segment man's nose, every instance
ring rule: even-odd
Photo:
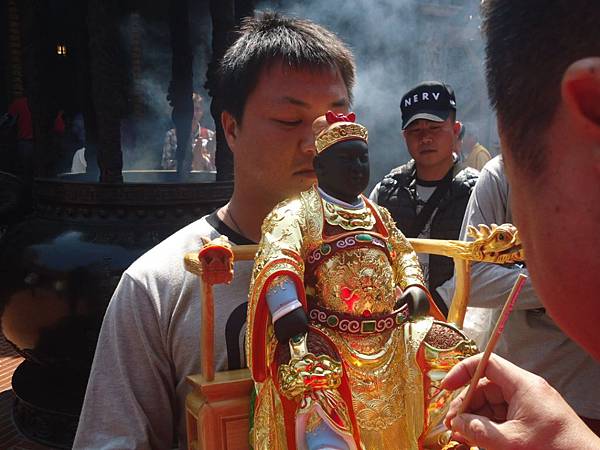
[[[421,142],[427,144],[432,142],[432,139],[430,133],[427,131],[421,133]]]
[[[302,153],[309,154],[313,156],[316,155],[316,151],[315,140],[313,132],[311,126],[304,128],[300,145]]]

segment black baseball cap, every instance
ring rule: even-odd
[[[451,111],[456,111],[456,101],[453,89],[448,85],[444,83],[436,81],[428,81],[420,84],[406,93],[401,100],[400,107],[402,114],[402,129],[404,129],[414,121],[418,119],[424,119],[439,122],[445,121],[449,116]]]

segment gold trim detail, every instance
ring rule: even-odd
[[[374,216],[366,205],[360,209],[354,210],[350,210],[342,206],[322,200],[325,219],[330,225],[339,226],[345,230],[350,231],[358,229],[372,230],[376,222]]]
[[[321,153],[325,149],[339,142],[354,139],[361,139],[366,142],[368,142],[368,132],[367,128],[359,124],[350,122],[336,122],[330,126],[324,131],[318,135],[315,142],[317,154]]]
[[[279,382],[282,393],[289,399],[301,400],[303,396],[313,391],[337,389],[341,385],[342,371],[342,364],[326,355],[317,356],[312,353],[308,353],[299,358],[292,358],[289,363],[280,365],[278,371]]]

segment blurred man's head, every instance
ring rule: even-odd
[[[456,152],[459,154],[463,153],[466,157],[470,153],[475,145],[478,141],[477,134],[473,125],[469,123],[461,123],[461,128],[457,140]]]
[[[597,0],[486,0],[483,4],[484,28],[487,41],[487,74],[490,99],[497,112],[502,151],[511,186],[515,221],[523,238],[528,266],[535,286],[550,315],[564,330],[600,359],[600,336],[596,331],[600,316],[598,300],[600,289],[600,269],[598,229],[600,222],[600,85],[600,7]]]
[[[457,137],[460,130],[460,125],[456,120],[456,101],[452,88],[444,83],[434,81],[422,83],[409,91],[402,97],[400,105],[402,116],[402,129],[409,153],[416,162],[417,177],[426,180],[438,180],[443,178],[453,164],[453,153],[456,148]]]
[[[311,125],[314,119],[328,111],[347,112],[351,101],[351,90],[354,83],[355,69],[352,54],[334,34],[309,21],[288,18],[273,14],[263,14],[245,21],[237,40],[224,56],[220,72],[223,106],[222,123],[228,143],[234,154],[236,188],[252,190],[258,201],[275,202],[311,186],[316,180],[312,164],[315,152]]]

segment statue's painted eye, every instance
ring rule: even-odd
[[[499,234],[498,236],[498,240],[503,241],[505,238],[504,234]]]

